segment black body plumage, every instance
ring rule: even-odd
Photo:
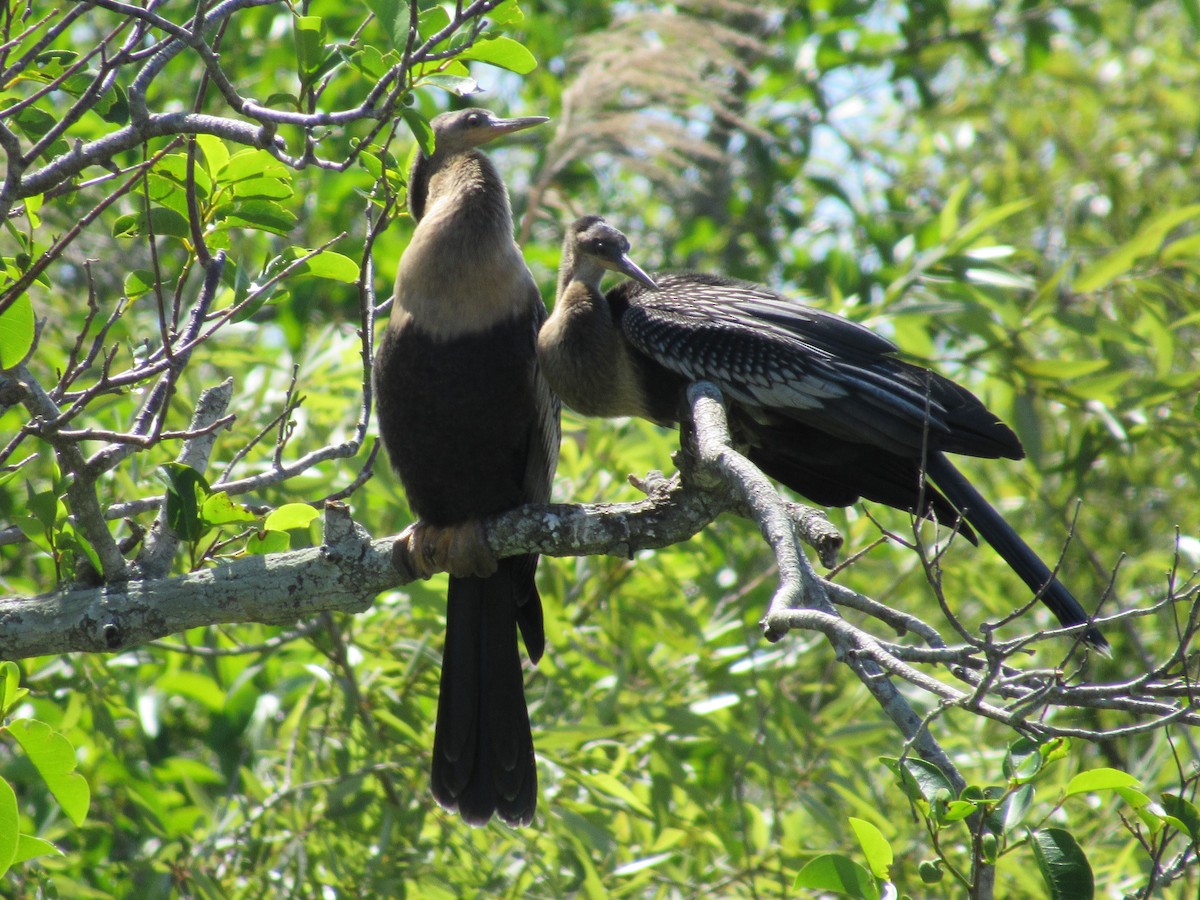
[[[380,433],[415,514],[428,526],[455,527],[523,504],[547,502],[558,450],[558,404],[538,369],[535,335],[547,315],[536,286],[512,237],[512,221],[507,192],[491,161],[476,147],[500,135],[545,121],[541,119],[501,120],[485,110],[463,110],[434,118],[435,152],[417,157],[409,183],[410,209],[418,223],[401,260],[390,321],[380,341],[373,371]],[[541,602],[534,581],[537,556],[502,559],[496,572],[485,577],[451,572],[448,589],[446,635],[433,751],[432,786],[435,799],[471,824],[484,824],[495,814],[510,824],[529,824],[536,808],[536,766],[517,637],[519,627],[530,659],[536,663],[544,648]]]
[[[953,466],[944,454],[1020,459],[1025,455],[1017,436],[970,392],[946,378],[897,358],[895,344],[856,323],[794,302],[760,285],[713,275],[688,273],[647,276],[628,259],[628,239],[601,218],[589,215],[571,225],[565,238],[557,304],[539,336],[539,356],[550,384],[568,406],[591,416],[640,416],[666,425],[678,422],[685,413],[684,386],[706,379],[719,386],[728,403],[731,428],[754,462],[769,475],[818,504],[843,507],[864,498],[954,525],[974,543],[976,532],[995,549],[1065,626],[1086,623],[1088,614],[1035,553]],[[633,278],[602,294],[599,286],[606,268]],[[1090,628],[1084,638],[1099,649],[1108,645],[1097,629]]]

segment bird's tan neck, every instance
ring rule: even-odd
[[[559,292],[553,312],[541,329],[538,338],[538,356],[544,374],[551,387],[567,406],[584,415],[605,417],[636,416],[657,419],[646,403],[638,363],[634,358],[614,319],[607,300],[594,285],[600,281],[572,280],[582,272],[577,268],[559,277],[564,286]]]
[[[439,165],[436,159],[428,161],[423,212],[399,266],[391,318],[392,328],[411,322],[436,339],[450,339],[464,333],[479,332],[528,310],[531,289],[536,296],[536,287],[512,236],[512,220],[506,188],[486,156],[477,151],[469,151]]]

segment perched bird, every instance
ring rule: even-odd
[[[538,369],[535,338],[547,311],[515,240],[507,189],[490,159],[477,148],[499,137],[547,121],[544,117],[502,119],[481,108],[441,114],[432,120],[435,149],[416,158],[409,181],[409,207],[417,225],[400,261],[391,314],[374,362],[374,381],[380,433],[419,522],[407,537],[416,564],[449,571],[446,632],[432,765],[432,789],[436,800],[471,824],[484,825],[494,813],[510,824],[529,824],[536,808],[536,770],[517,636],[519,626],[530,659],[536,663],[545,647],[541,603],[534,579],[536,555],[494,560],[482,546],[478,519],[524,504],[547,502],[559,447],[559,406]]]
[[[648,275],[629,259],[627,237],[596,215],[574,221],[565,234],[555,309],[539,333],[538,352],[544,374],[564,403],[582,414],[603,417],[636,416],[669,426],[686,415],[685,385],[702,379],[717,384],[727,401],[731,428],[752,461],[768,475],[822,506],[846,506],[864,498],[954,525],[974,543],[974,527],[1066,627],[1087,622],[1088,614],[1043,562],[947,459],[946,452],[993,458],[1023,458],[1018,437],[966,389],[941,376],[896,358],[892,342],[849,320],[796,303],[761,285],[705,274]],[[606,269],[632,278],[602,294],[599,284]],[[1089,628],[1083,638],[1098,649],[1109,646],[1097,629]]]

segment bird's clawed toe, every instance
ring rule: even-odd
[[[398,537],[393,552],[394,556],[406,557],[407,567],[418,577],[424,579],[443,571],[458,577],[488,577],[497,571],[497,559],[489,546],[481,523],[473,521],[457,526],[439,527],[419,522],[408,527]]]

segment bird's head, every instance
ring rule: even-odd
[[[483,108],[469,108],[440,114],[432,119],[430,123],[435,137],[435,154],[453,154],[484,145],[504,135],[536,126],[549,121],[547,117],[537,116],[502,118]]]
[[[622,232],[608,223],[601,216],[589,215],[576,220],[570,227],[567,240],[572,241],[576,255],[586,256],[605,268],[625,275],[652,289],[657,289],[657,283],[627,256],[631,244]]]

